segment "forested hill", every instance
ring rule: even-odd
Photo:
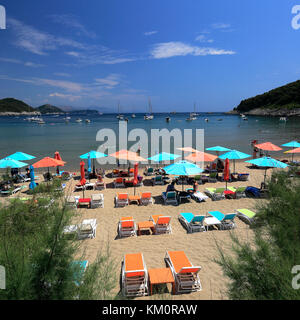
[[[8,98],[0,100],[0,113],[9,112],[21,113],[22,112],[35,112],[36,110],[22,101],[12,98]]]
[[[300,106],[300,80],[293,82],[288,84],[277,88],[270,91],[242,101],[234,110],[235,112],[244,113],[256,114],[263,113],[270,113],[275,112],[280,113],[280,111],[285,113],[294,112],[298,113]]]

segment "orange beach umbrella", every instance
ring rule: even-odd
[[[300,153],[300,146],[299,148],[292,149],[292,150],[286,151],[283,153],[293,153],[291,154],[296,153]]]
[[[267,151],[279,151],[283,149],[279,147],[270,142],[266,142],[264,143],[255,145],[255,147],[257,147],[259,149]]]
[[[139,156],[134,152],[133,152],[126,150],[121,150],[119,151],[114,153],[109,155],[109,156],[114,157],[118,159],[126,160],[129,161],[133,161],[140,162],[147,161],[147,160]]]
[[[186,152],[190,152],[195,153],[199,152],[199,151],[191,147],[184,147],[182,148],[176,148],[179,150]]]
[[[46,157],[41,160],[33,164],[33,167],[36,168],[55,167],[60,166],[64,166],[66,162],[59,160],[53,159],[55,158]]]
[[[203,152],[198,151],[195,153],[193,153],[184,158],[187,160],[193,162],[210,162],[214,161],[217,157],[217,156]]]

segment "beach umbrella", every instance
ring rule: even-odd
[[[49,168],[51,167],[64,166],[66,162],[59,160],[53,159],[55,158],[46,157],[41,160],[33,164],[33,167],[36,168],[48,168],[48,174],[49,172]]]
[[[1,160],[0,161],[0,168],[21,168],[28,165],[28,164],[25,163],[17,160],[14,160],[10,158],[5,158]]]
[[[85,164],[84,161],[81,161],[80,164],[80,172],[81,176],[80,183],[82,187],[83,185],[83,199],[84,197],[84,187],[86,183],[85,175],[85,171],[84,168]]]
[[[196,164],[183,160],[182,160],[165,167],[164,169],[167,174],[173,175],[186,176],[195,175],[203,172],[203,169],[196,165]],[[183,186],[182,184],[182,188],[183,190]]]
[[[296,153],[300,153],[300,147],[298,148],[293,149],[291,150],[283,152],[286,153],[291,153],[292,155],[292,162],[293,160],[293,155]]]
[[[235,173],[235,160],[244,159],[252,156],[247,154],[246,154],[242,152],[235,150],[230,150],[230,151],[225,153],[218,157],[221,159],[227,159],[233,160],[234,165],[234,169],[233,173]]]
[[[299,148],[300,148],[300,143],[296,141],[292,141],[285,144],[283,144],[281,145],[285,147],[289,147],[293,148],[295,149],[293,149],[289,151],[283,152],[286,153],[292,153],[292,162],[293,160],[294,153],[299,153],[297,152],[291,152],[296,150],[295,148]]]
[[[218,156],[219,156],[219,152],[223,152],[230,151],[230,149],[220,146],[214,146],[216,147],[212,147],[206,148],[206,150],[211,151],[215,151],[217,155]]]
[[[134,168],[134,177],[133,181],[134,189],[134,196],[136,193],[136,186],[138,182],[138,163],[135,163]]]
[[[194,153],[192,153],[186,157],[185,156],[185,160],[191,161],[194,162],[210,162],[214,161],[217,157],[217,156],[207,153],[198,151]]]
[[[95,159],[106,157],[107,157],[107,155],[103,153],[95,151],[96,150],[92,150],[87,153],[80,156],[81,159],[88,159],[90,156],[90,159],[93,159],[93,172],[95,175]]]
[[[154,161],[157,162],[169,161],[177,159],[177,158],[181,156],[180,155],[172,154],[164,152],[160,153],[148,158],[148,160]]]
[[[229,160],[230,159],[226,158],[225,163],[223,175],[223,178],[226,182],[226,191],[227,189],[227,184],[229,180]]]
[[[22,161],[28,161],[33,159],[35,158],[37,158],[33,156],[22,152],[17,152],[7,157],[8,158],[15,160]]]
[[[184,147],[182,148],[178,148],[176,149],[186,152],[188,152],[195,153],[199,151],[191,147]]]
[[[91,159],[89,155],[88,160],[88,172],[89,176],[88,174],[89,178],[89,182],[90,180],[90,174],[92,170],[91,165]]]
[[[126,150],[121,150],[119,151],[114,153],[109,155],[109,156],[114,157],[119,160],[123,160],[130,161],[140,162],[147,161],[147,160],[139,156],[134,152],[133,152]]]
[[[261,157],[263,158],[254,159],[245,161],[245,162],[250,163],[256,165],[260,167],[264,167],[265,168],[264,181],[264,185],[265,183],[267,171],[268,168],[285,168],[288,166],[287,164],[277,160],[270,157]]]
[[[54,159],[61,161],[62,161],[62,159],[58,151],[56,151],[54,155]],[[59,170],[59,166],[57,166],[57,172],[58,176],[60,171]]]
[[[30,169],[30,175],[31,181],[29,185],[29,188],[32,190],[37,186],[35,182],[34,169],[34,168],[31,164]]]
[[[266,142],[261,144],[256,144],[255,147],[257,147],[259,149],[266,151],[279,151],[283,149],[279,147],[270,142]]]

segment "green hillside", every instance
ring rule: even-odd
[[[300,108],[300,80],[290,83],[284,86],[277,88],[265,93],[242,101],[234,110],[240,112],[248,112],[254,109],[264,108],[273,109],[293,109]]]
[[[22,101],[12,98],[6,98],[1,100],[0,101],[0,112],[33,112],[36,110]]]
[[[36,111],[38,111],[42,113],[42,114],[49,113],[63,113],[64,111],[59,108],[49,104],[46,104],[41,106],[37,108],[36,107]]]

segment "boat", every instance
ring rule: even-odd
[[[79,118],[77,119],[76,120],[77,123],[81,123],[82,121],[83,120]]]
[[[166,117],[166,122],[169,123],[171,119],[170,117]]]
[[[134,114],[131,115],[132,118],[136,118],[136,115]]]
[[[279,121],[282,122],[286,122],[287,120],[287,118],[285,117],[280,117]]]
[[[120,120],[124,120],[124,115],[120,114],[120,101],[118,104],[118,112],[117,119]]]
[[[224,121],[222,120],[224,119],[221,118],[217,119],[217,121]]]
[[[249,119],[243,114],[241,114],[241,118],[246,121]]]
[[[186,120],[186,121],[190,121],[197,120],[197,117],[194,116],[193,113],[190,113],[190,115]]]
[[[205,122],[208,122],[210,120],[207,118],[205,118]]]
[[[176,111],[172,111],[171,114],[175,115],[176,113]]]
[[[92,121],[88,119],[85,119],[86,124],[87,123],[90,123]]]
[[[154,118],[154,116],[152,112],[152,106],[150,98],[149,99],[149,113],[144,115],[144,120],[153,120]]]
[[[123,120],[127,122],[130,120],[127,118],[127,117]]]

